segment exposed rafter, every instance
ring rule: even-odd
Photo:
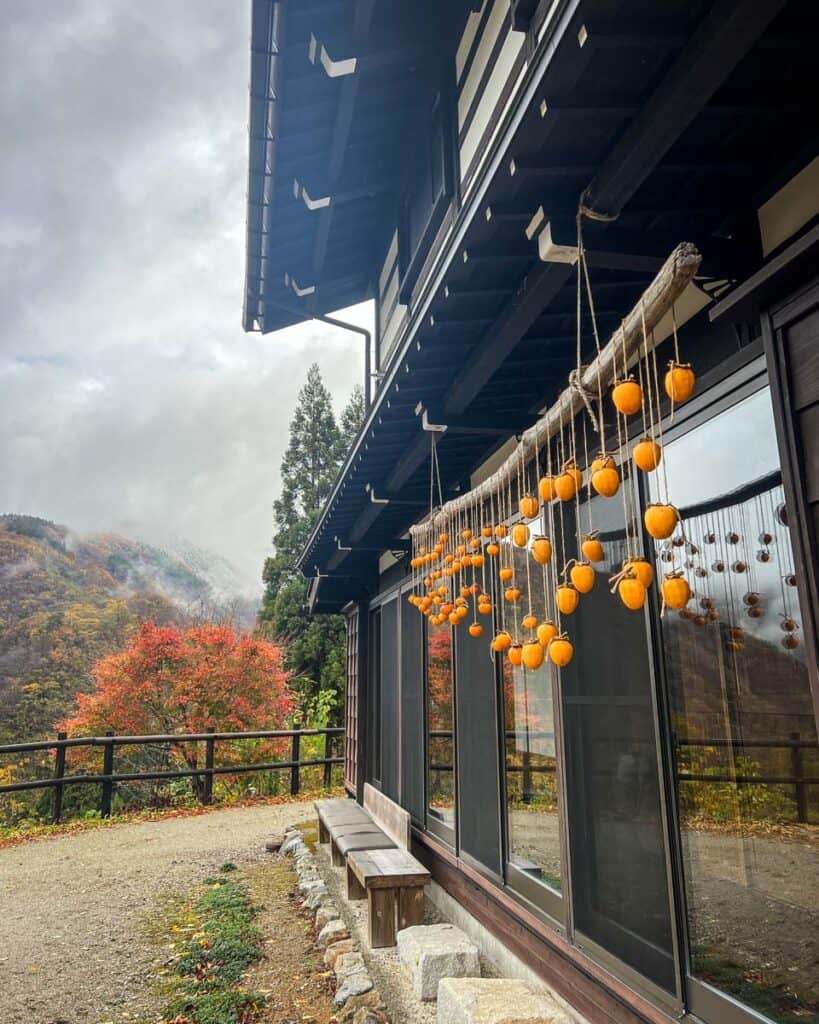
[[[787,0],[718,0],[699,25],[654,93],[611,151],[585,193],[586,205],[603,214],[616,215],[651,173],[784,6]]]

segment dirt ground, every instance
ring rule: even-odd
[[[267,999],[261,1018],[267,1024],[328,1024],[334,1019],[333,993],[335,975],[324,966],[321,954],[316,948],[309,917],[296,908],[294,896],[296,878],[291,861],[270,857],[266,863],[251,866],[241,872],[240,877],[246,882],[259,909],[257,922],[265,938],[265,958],[248,971],[244,983],[245,989],[262,992]]]
[[[268,890],[254,864],[271,863],[270,855],[264,852],[264,840],[272,833],[310,817],[309,801],[282,805],[220,810],[201,816],[124,825],[0,849],[0,1020],[5,1024],[97,1024],[156,1021],[162,1002],[152,986],[153,973],[166,955],[151,936],[151,924],[173,898],[183,896],[228,860],[247,871],[260,900],[270,906],[262,912],[271,924],[288,899],[284,881]],[[272,951],[276,965],[289,974],[288,983],[297,998],[299,981],[308,965],[302,941],[306,923],[290,913],[296,931]],[[275,992],[271,979],[257,978],[258,987]],[[281,1014],[270,1019],[278,1022],[289,1018]],[[301,1021],[306,1010],[292,1018]],[[316,1013],[317,1024],[325,1019]]]

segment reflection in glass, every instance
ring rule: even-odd
[[[680,812],[692,972],[777,1021],[819,1020],[819,856],[819,759],[791,547],[768,389],[760,391],[665,447],[669,494],[682,512],[687,544],[682,548],[660,547],[660,566],[682,565],[694,593],[687,616],[667,614],[662,621]]]
[[[533,878],[559,891],[562,885],[552,677],[548,661],[535,671],[513,667],[505,656],[502,660],[505,727],[505,757],[509,860],[517,868]],[[523,595],[511,615],[517,618],[514,634],[522,639],[530,639],[530,633],[521,624],[522,617],[531,611],[541,623],[547,616],[544,595],[544,573],[524,548],[513,548],[515,579],[520,582]]]
[[[428,765],[428,808],[430,816],[454,828],[454,797],[455,791],[454,764],[453,683],[452,628],[448,624],[435,627],[428,625],[427,636]]]
[[[575,645],[574,660],[560,673],[565,742],[566,782],[575,930],[664,989],[675,991],[675,970],[660,787],[650,653],[645,614],[629,610],[608,591],[607,579],[620,570],[625,553],[624,506],[621,500],[594,498],[583,510],[583,523],[590,510],[593,528],[599,531],[606,559],[596,564],[597,578],[592,591],[581,598],[579,608],[562,623]],[[567,512],[566,537],[573,535],[574,516]]]

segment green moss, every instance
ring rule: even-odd
[[[192,901],[184,905],[170,920],[169,930],[175,941],[172,974],[166,987],[167,1006],[162,1021],[183,1021],[187,1024],[250,1024],[257,1019],[257,1010],[265,1003],[261,993],[243,990],[240,983],[245,971],[262,956],[261,935],[254,921],[255,910],[244,884],[223,877],[208,880],[205,889]]]

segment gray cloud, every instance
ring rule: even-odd
[[[318,361],[339,408],[362,372],[361,340],[325,326],[307,323],[272,336],[245,335],[241,329],[245,209],[249,3],[217,0],[72,0],[5,0],[0,41],[0,197],[0,511],[27,512],[64,522],[77,530],[121,529],[151,541],[175,532],[236,562],[249,587],[257,589],[261,562],[269,548],[272,503],[296,393],[310,362]],[[364,305],[348,313],[363,324],[372,316]]]

